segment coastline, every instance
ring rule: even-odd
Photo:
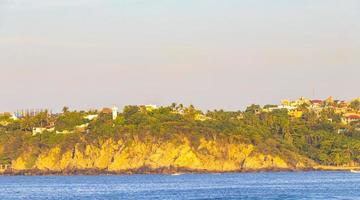
[[[311,168],[291,169],[282,169],[278,168],[266,169],[242,170],[228,171],[215,171],[203,170],[181,169],[140,169],[134,170],[116,171],[100,170],[96,169],[84,170],[78,170],[56,171],[27,170],[21,171],[8,170],[0,172],[0,176],[90,176],[113,175],[145,175],[143,174],[152,175],[175,175],[191,174],[214,174],[237,173],[250,173],[273,172],[298,172],[321,171],[341,171],[360,170],[360,166],[348,166],[344,167],[336,166],[323,166],[319,165]]]
[[[315,171],[345,171],[356,170],[360,170],[360,166],[334,166],[318,165],[320,166],[315,166],[313,167]]]

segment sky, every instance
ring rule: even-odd
[[[360,1],[356,0],[221,0],[63,0],[0,0],[0,111],[13,111],[24,108],[43,108],[59,110],[64,106],[79,110],[116,105],[120,107],[125,105],[146,104],[167,105],[173,102],[192,104],[204,110],[210,109],[241,110],[250,104],[277,104],[284,98],[293,99],[303,96],[315,99],[321,99],[332,96],[338,99],[349,100],[359,96],[360,70]]]

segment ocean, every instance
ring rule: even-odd
[[[312,199],[328,200],[335,199],[360,199],[360,174],[345,172],[265,172],[261,173],[237,173],[215,174],[186,174],[174,176],[170,175],[119,175],[97,176],[0,176],[0,200],[13,199],[34,199],[38,200],[45,199],[74,199],[78,200],[101,199],[123,199],[127,200],[150,199],[169,199],[173,200],[186,199],[200,200],[211,199],[221,200],[244,199],[289,200]]]

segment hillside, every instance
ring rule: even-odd
[[[126,106],[121,113],[113,113],[110,108],[99,111],[69,111],[66,107],[61,114],[51,114],[44,112],[18,117],[4,114],[0,118],[0,173],[9,174],[47,174],[51,173],[64,174],[85,173],[89,174],[106,173],[165,173],[188,172],[220,172],[274,170],[301,170],[317,168],[321,165],[339,167],[359,166],[360,157],[360,134],[358,121],[353,114],[350,121],[345,113],[338,113],[338,108],[345,108],[336,102],[323,101],[315,107],[313,102],[304,102],[297,106],[295,110],[289,107],[268,105],[263,107],[255,105],[249,106],[245,111],[229,112],[217,110],[204,113],[192,106],[186,107],[174,104],[168,107],[134,106]],[[358,113],[357,103],[349,102],[347,108],[350,113]]]

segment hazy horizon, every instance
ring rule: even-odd
[[[337,99],[349,100],[359,96],[360,52],[360,2],[353,0],[346,1],[332,0],[273,1],[229,0],[222,1],[208,0],[193,1],[183,0],[160,1],[128,0],[119,1],[111,0],[66,0],[60,1],[50,0],[0,0],[0,111],[13,111],[24,108],[46,108],[58,111],[64,106],[68,106],[72,109],[85,109],[116,105],[120,107],[130,104],[147,104],[168,105],[174,102],[194,105],[202,109],[213,109],[240,110],[250,104],[274,104],[285,98],[295,99],[301,96],[317,99],[322,99],[332,96]]]

